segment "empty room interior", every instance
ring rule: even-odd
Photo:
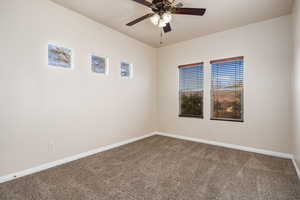
[[[91,0],[0,0],[0,144],[0,200],[205,200],[300,200],[300,0]]]

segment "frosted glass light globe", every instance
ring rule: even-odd
[[[162,20],[160,20],[158,26],[161,28],[166,26],[166,23]]]
[[[153,15],[150,19],[150,20],[156,27],[158,25],[160,20],[160,16],[158,14],[154,14],[156,15]]]
[[[169,13],[164,13],[162,17],[162,19],[164,22],[165,23],[169,23],[172,19],[172,15]]]

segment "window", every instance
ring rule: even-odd
[[[243,70],[244,72],[243,66],[244,62],[242,57],[233,58],[211,61],[212,69],[211,92],[211,119],[216,120],[241,121],[243,121]]]
[[[132,65],[126,62],[121,62],[121,77],[125,78],[128,77],[126,78],[131,78],[132,76]]]
[[[95,56],[97,55],[92,55],[91,58],[91,67],[93,72],[95,73],[104,74],[108,74],[107,63],[107,58],[103,57]]]
[[[184,65],[179,66],[179,90],[180,108],[180,112],[179,116],[182,117],[194,117],[203,118],[203,80],[204,76],[203,69],[203,63],[198,63],[194,64]]]

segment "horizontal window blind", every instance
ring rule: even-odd
[[[211,61],[212,68],[211,87],[211,107],[212,105],[211,114],[211,119],[222,120],[239,121],[243,121],[243,97],[244,81],[243,77],[244,73],[244,61],[243,57],[238,57],[234,58],[231,58],[219,60]]]
[[[179,88],[180,108],[180,112],[179,116],[184,117],[196,117],[203,118],[203,81],[204,77],[203,68],[203,63],[198,63],[194,64],[184,65],[179,66]]]

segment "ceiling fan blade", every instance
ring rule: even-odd
[[[190,15],[203,16],[205,14],[206,10],[207,9],[201,8],[174,8],[172,11],[173,14],[179,14]]]
[[[134,1],[145,6],[149,7],[153,6],[151,5],[153,4],[145,0],[132,0]]]
[[[144,20],[153,16],[154,15],[156,15],[154,13],[150,13],[148,14],[147,14],[131,22],[126,25],[128,26],[132,26]]]
[[[163,27],[164,32],[167,33],[172,31],[170,23],[167,23],[165,27]]]

